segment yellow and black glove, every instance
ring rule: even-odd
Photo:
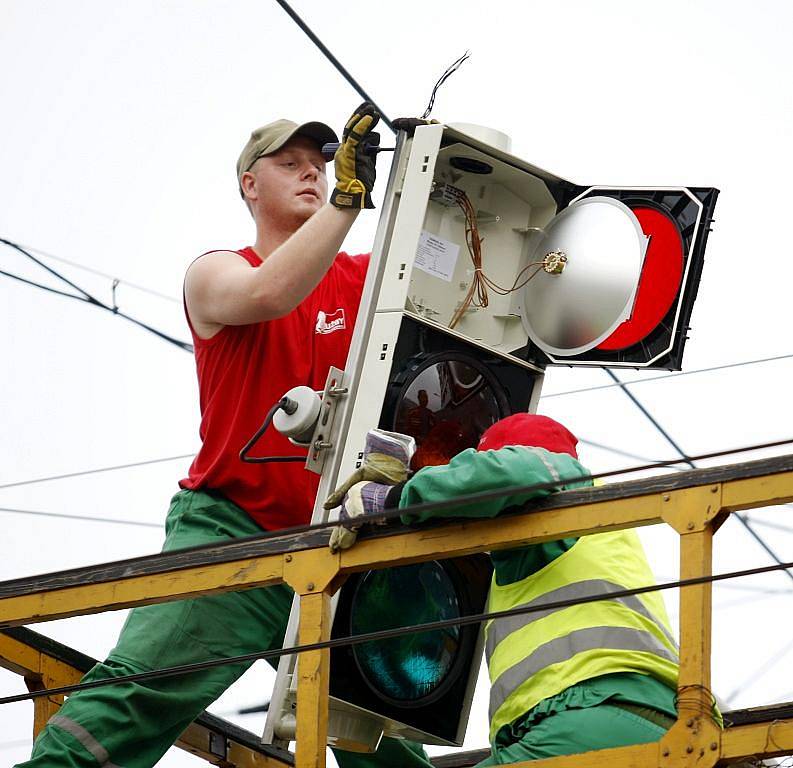
[[[380,135],[372,131],[381,117],[372,103],[364,102],[356,110],[345,126],[341,143],[335,154],[335,172],[337,181],[330,198],[331,204],[341,209],[374,209],[370,194],[375,183],[376,169],[376,153],[369,150],[379,145]]]

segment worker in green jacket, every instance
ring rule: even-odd
[[[487,660],[491,680],[490,711],[490,755],[478,768],[659,740],[675,721],[678,652],[660,592],[647,593],[492,620],[485,627]],[[559,482],[558,490],[591,486],[590,473],[577,459],[575,436],[560,424],[544,416],[517,414],[497,422],[484,433],[477,448],[461,452],[446,465],[423,468],[405,483],[395,486],[365,480],[345,487],[340,519],[379,514],[384,510],[508,487]],[[494,567],[488,610],[495,611],[635,588],[655,583],[640,542],[633,529],[563,539],[490,553]],[[436,517],[494,517],[506,509],[549,495],[554,490],[540,489],[495,499],[402,515],[404,523],[419,523]],[[348,525],[334,530],[332,548],[350,546],[356,533]]]

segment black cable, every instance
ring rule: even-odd
[[[133,323],[168,342],[188,352],[193,352],[192,344],[182,341],[151,326],[146,323],[120,311],[117,306],[111,306],[101,301],[45,263],[40,260],[21,246],[0,236],[0,242],[16,250],[74,290],[82,295],[76,295],[44,285],[5,271],[0,271],[0,274],[41,289],[65,297],[84,302],[123,318]]]
[[[626,395],[653,425],[656,429],[681,456],[684,462],[693,469],[697,468],[694,462],[671,437],[666,431],[616,375],[611,369],[603,368],[607,373]],[[781,559],[767,543],[751,526],[743,515],[735,514],[738,520],[756,541],[776,563],[782,563]],[[793,581],[793,573],[787,572],[788,577]]]
[[[182,304],[182,299],[161,292],[153,289],[113,275],[73,260],[62,257],[32,246],[20,243],[21,247],[46,258],[66,264],[75,268],[109,280],[116,281],[118,285],[122,285],[127,287],[173,303]]]
[[[793,353],[783,355],[723,364],[704,368],[672,373],[615,383],[588,387],[541,395],[541,399],[547,399],[608,389],[620,386],[629,386],[667,379],[674,379],[698,374],[771,362],[793,358]]]
[[[27,279],[15,274],[0,269],[0,275],[4,276],[31,286],[65,297],[88,303],[91,303],[83,297],[79,296],[47,286],[43,284]]]
[[[622,450],[611,446],[579,437],[578,440],[579,444],[589,446],[601,450],[628,458],[645,462],[658,461],[654,459],[627,451]]]
[[[793,527],[784,525],[769,521],[761,520],[756,519],[752,518],[751,521],[752,524],[788,533],[793,533]],[[785,506],[792,506],[789,504],[785,504]]]
[[[386,115],[373,99],[353,77],[349,72],[330,51],[285,0],[275,0],[333,65],[337,70],[358,93],[364,100],[372,103],[379,113],[383,121],[389,128],[392,132],[396,133],[391,120]]]
[[[451,64],[444,72],[438,80],[432,90],[428,104],[424,112],[420,118],[424,120],[428,118],[434,106],[436,95],[438,90],[453,73],[457,71],[464,61],[470,57],[470,51],[467,51]]]
[[[468,615],[455,618],[337,638],[319,642],[245,654],[219,659],[213,659],[111,678],[63,686],[0,698],[0,705],[13,703],[48,696],[58,695],[110,685],[181,675],[225,665],[245,663],[304,652],[379,641],[407,635],[471,625],[491,620],[524,615],[542,611],[554,611],[578,605],[602,601],[614,601],[626,597],[654,592],[713,583],[725,580],[756,575],[793,568],[793,561],[784,563],[698,577],[593,595],[543,603],[539,605],[525,605],[505,610]]]
[[[67,473],[30,479],[26,480],[0,484],[0,490],[8,488],[81,476],[143,466],[188,458],[192,458],[194,454],[187,454],[135,462],[124,464]]]
[[[248,441],[239,453],[239,457],[243,462],[260,464],[265,463],[292,462],[306,462],[307,455],[299,456],[279,456],[249,457],[248,453],[268,428],[269,427],[276,412],[285,406],[290,402],[287,397],[283,397],[270,408],[262,425]]]
[[[566,478],[537,484],[517,486],[474,493],[459,497],[416,504],[400,508],[385,510],[381,514],[345,520],[338,520],[287,527],[235,539],[229,546],[235,546],[245,542],[254,542],[324,530],[339,526],[356,527],[370,523],[379,525],[392,520],[398,520],[401,516],[478,503],[513,495],[526,494],[536,491],[549,490],[557,490],[569,483],[579,483],[655,469],[668,468],[680,463],[680,458],[672,460],[640,465],[589,475]],[[793,438],[785,440],[708,453],[693,457],[696,461],[735,454],[793,444]],[[216,549],[218,545],[200,545],[187,548],[181,551],[200,551],[204,549]]]

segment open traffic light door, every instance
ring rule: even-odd
[[[536,261],[548,258],[548,253],[566,259],[562,270],[554,274],[542,270],[535,280],[526,285],[522,306],[524,325],[531,341],[524,352],[533,362],[572,365],[680,369],[693,305],[703,266],[705,247],[718,191],[711,188],[643,188],[578,187],[568,206],[552,219],[539,236],[531,258]]]

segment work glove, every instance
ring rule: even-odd
[[[420,118],[404,117],[393,120],[392,124],[395,129],[406,131],[411,138],[414,134],[416,128],[423,125],[438,124],[438,120],[434,120]]]
[[[341,549],[347,549],[355,543],[358,529],[365,520],[363,518],[379,515],[384,511],[386,499],[393,485],[372,482],[358,482],[349,488],[342,501],[339,521],[360,520],[356,526],[338,526],[333,528],[329,542],[330,552],[335,552]]]
[[[364,102],[356,110],[345,126],[340,144],[335,154],[335,172],[337,181],[330,198],[331,204],[341,209],[374,209],[370,194],[375,183],[376,169],[376,153],[366,151],[371,147],[379,145],[380,135],[372,130],[381,117],[372,103]]]
[[[415,451],[415,440],[407,435],[373,428],[367,434],[361,466],[328,497],[324,504],[324,509],[329,510],[339,506],[351,488],[358,483],[365,481],[393,485],[406,481],[412,456]]]

